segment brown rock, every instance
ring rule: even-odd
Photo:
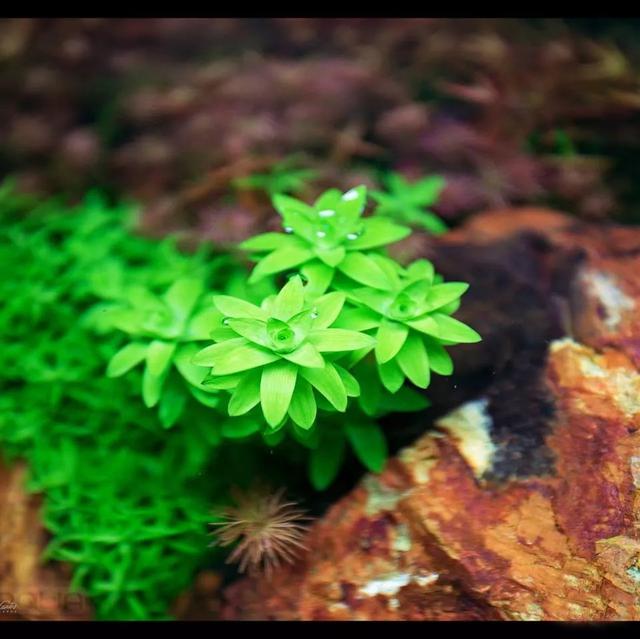
[[[528,209],[490,212],[477,217],[460,230],[423,246],[441,271],[464,271],[479,293],[464,304],[460,316],[477,326],[473,318],[487,317],[483,344],[459,349],[458,362],[465,376],[447,380],[463,386],[461,406],[434,418],[434,427],[396,455],[380,476],[367,476],[313,526],[307,541],[310,552],[296,564],[267,579],[243,580],[227,588],[223,617],[247,619],[557,620],[640,620],[640,553],[638,488],[640,484],[640,332],[638,306],[640,302],[640,231],[580,224],[553,211]],[[487,376],[492,356],[504,358],[494,369],[495,379],[474,386],[469,380]]]

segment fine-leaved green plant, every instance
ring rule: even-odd
[[[131,205],[111,205],[95,191],[76,206],[19,194],[8,182],[0,186],[0,264],[5,275],[0,282],[0,451],[4,460],[24,457],[29,467],[27,490],[43,494],[42,521],[51,537],[43,559],[65,561],[72,570],[70,589],[87,595],[97,619],[159,619],[169,617],[173,600],[190,585],[197,571],[212,561],[223,562],[222,552],[207,550],[207,526],[212,506],[226,503],[230,486],[251,480],[266,464],[255,456],[266,447],[237,437],[240,429],[211,418],[211,409],[190,398],[184,410],[180,428],[163,429],[155,412],[147,410],[137,396],[142,377],[136,369],[116,379],[104,376],[105,364],[120,350],[125,333],[108,328],[109,306],[127,298],[127,289],[139,286],[159,294],[194,273],[250,298],[255,293],[247,289],[244,269],[226,255],[222,266],[206,247],[193,254],[179,250],[175,240],[148,240],[133,232],[134,211]],[[220,472],[229,459],[240,460]],[[180,392],[192,398],[180,383]]]

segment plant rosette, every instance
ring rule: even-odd
[[[345,412],[349,398],[360,394],[359,382],[335,360],[349,352],[374,346],[375,338],[357,331],[332,327],[345,302],[345,293],[333,292],[323,295],[308,303],[305,298],[305,289],[300,276],[293,276],[277,295],[266,298],[260,307],[238,298],[222,295],[214,296],[213,302],[224,318],[212,335],[216,343],[201,350],[193,357],[193,364],[210,368],[209,374],[203,381],[204,385],[231,392],[228,409],[229,416],[243,415],[260,403],[267,425],[273,429],[281,427],[288,416],[303,429],[310,429],[315,422],[319,400],[323,397],[334,411]]]
[[[366,187],[361,185],[343,193],[335,189],[328,190],[311,205],[282,194],[274,196],[273,205],[283,218],[284,233],[266,233],[249,239],[240,245],[243,249],[262,254],[250,277],[251,283],[264,277],[296,268],[308,281],[313,291],[318,294],[324,292],[331,283],[336,270],[364,285],[379,286],[375,265],[373,265],[374,275],[370,275],[371,266],[365,251],[376,249],[407,237],[411,230],[383,217],[362,218],[367,196]]]
[[[408,182],[400,173],[390,173],[384,180],[387,188],[386,192],[374,191],[370,194],[378,204],[376,215],[386,216],[408,225],[419,228],[433,234],[442,234],[448,230],[446,224],[435,214],[425,208],[436,203],[445,184],[444,178],[438,176],[430,176],[413,183]]]
[[[150,408],[160,403],[160,415],[165,426],[170,426],[179,418],[187,397],[182,391],[182,385],[173,382],[169,376],[173,365],[187,383],[187,387],[196,399],[208,406],[216,406],[220,398],[203,384],[201,370],[191,363],[192,356],[199,350],[197,342],[209,339],[211,327],[220,321],[220,314],[213,307],[205,305],[204,282],[199,278],[183,278],[178,280],[159,296],[141,286],[130,287],[125,300],[114,303],[102,309],[104,315],[100,322],[129,334],[134,339],[114,354],[107,366],[107,376],[116,377],[123,375],[141,363],[145,364],[142,381],[142,394],[145,405]]]
[[[456,344],[478,342],[482,337],[474,330],[450,315],[458,309],[461,297],[468,288],[468,284],[459,282],[442,283],[442,278],[435,273],[432,263],[426,260],[418,260],[405,269],[390,259],[382,256],[372,256],[384,272],[389,283],[383,290],[346,284],[343,288],[350,302],[356,306],[341,314],[336,326],[347,329],[375,333],[375,344],[351,354],[349,361],[349,369],[373,350],[380,379],[385,388],[395,394],[407,379],[420,388],[427,388],[430,382],[430,371],[443,375],[451,375],[454,364],[444,347]]]

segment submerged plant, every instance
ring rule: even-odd
[[[210,375],[202,382],[220,388],[233,389],[228,408],[230,416],[243,415],[260,402],[266,423],[274,428],[279,426],[287,414],[302,428],[310,429],[316,418],[316,393],[325,397],[336,410],[345,411],[348,396],[359,394],[359,385],[349,372],[331,360],[338,354],[374,345],[374,339],[356,331],[331,327],[343,307],[345,296],[336,292],[321,296],[312,303],[307,302],[301,278],[294,275],[276,296],[266,298],[260,308],[240,299],[226,296],[215,296],[213,302],[225,317],[222,328],[214,333],[217,343],[202,350],[193,358],[193,364],[211,367]]]
[[[101,324],[125,332],[134,340],[113,356],[107,374],[121,375],[144,360],[143,397],[148,407],[159,402],[164,426],[175,424],[189,393],[216,412],[223,436],[241,440],[259,432],[267,446],[276,446],[290,437],[310,450],[308,475],[315,488],[325,488],[337,474],[347,442],[369,470],[380,471],[386,458],[385,439],[375,419],[389,412],[420,409],[428,404],[407,382],[419,388],[428,388],[432,372],[449,376],[454,367],[445,347],[478,341],[481,336],[453,316],[468,285],[464,283],[444,283],[428,260],[418,260],[405,268],[385,254],[385,246],[405,238],[411,230],[374,211],[366,218],[367,188],[360,185],[344,193],[330,188],[311,205],[278,193],[272,201],[283,219],[284,232],[261,234],[244,242],[241,247],[259,256],[247,284],[274,282],[275,275],[291,275],[281,288],[250,300],[240,286],[230,293],[206,288],[204,279],[178,279],[160,297],[138,287],[124,301],[108,307]],[[180,374],[167,377],[173,364]],[[426,186],[421,182],[420,197],[425,198]]]
[[[9,277],[0,279],[0,297],[4,300],[0,317],[0,446],[3,459],[24,458],[29,467],[27,490],[43,494],[42,522],[51,538],[44,557],[66,563],[72,570],[70,590],[87,595],[98,619],[161,619],[169,617],[169,609],[176,596],[188,587],[206,555],[206,527],[212,502],[226,500],[226,487],[203,473],[214,458],[222,439],[219,426],[208,423],[195,402],[189,407],[184,428],[167,431],[159,427],[157,416],[138,401],[131,381],[140,382],[134,371],[118,379],[104,376],[105,363],[118,351],[120,335],[105,333],[98,340],[89,328],[99,325],[104,309],[98,298],[117,299],[131,282],[155,288],[166,286],[169,281],[202,266],[202,255],[180,253],[172,242],[147,240],[130,232],[132,206],[109,206],[105,198],[94,192],[73,208],[55,200],[42,201],[18,194],[7,183],[0,188],[0,263]],[[246,472],[252,472],[249,457],[245,455]]]
[[[73,565],[73,586],[90,597],[100,619],[161,618],[205,559],[202,540],[211,506],[228,503],[230,485],[247,485],[260,469],[269,468],[270,480],[289,481],[306,472],[313,487],[321,491],[334,481],[350,449],[368,470],[380,473],[387,458],[387,443],[378,418],[390,413],[423,409],[429,402],[415,387],[427,388],[431,372],[450,374],[452,366],[445,347],[480,339],[476,332],[453,318],[467,284],[443,282],[426,259],[403,267],[385,253],[385,245],[406,237],[411,230],[373,212],[365,216],[367,193],[362,185],[343,193],[331,189],[311,205],[280,195],[273,198],[284,219],[285,232],[266,234],[248,241],[246,247],[260,256],[252,275],[230,255],[219,255],[204,247],[193,253],[181,252],[173,239],[159,242],[138,237],[131,230],[131,207],[110,207],[95,193],[72,210],[53,201],[41,204],[0,187],[0,261],[13,276],[0,282],[2,296],[0,365],[0,443],[6,455],[25,457],[30,465],[29,489],[44,493],[44,523],[53,536],[46,555]],[[261,566],[268,572],[303,548],[300,512],[278,494],[242,498],[217,529],[224,546],[238,542],[231,555],[245,570]]]
[[[477,332],[451,316],[459,307],[461,297],[468,288],[468,284],[460,282],[443,283],[442,278],[436,275],[432,264],[425,260],[418,260],[404,270],[391,260],[385,260],[388,283],[384,288],[375,289],[356,287],[347,288],[347,296],[357,307],[345,313],[338,325],[356,330],[375,332],[375,345],[368,349],[374,350],[377,367],[382,383],[392,394],[400,389],[406,378],[420,388],[427,388],[430,381],[430,369],[441,375],[450,375],[453,371],[453,362],[444,347],[458,343],[473,343],[481,340]],[[368,351],[364,349],[357,354],[357,359],[363,357]]]
[[[410,234],[410,229],[380,217],[362,218],[366,202],[366,187],[360,186],[343,193],[335,189],[328,190],[311,205],[285,195],[276,195],[273,199],[274,206],[282,217],[284,233],[266,233],[250,239],[241,244],[241,248],[257,253],[267,253],[260,257],[249,281],[255,281],[267,276],[297,268],[309,280],[317,292],[323,292],[328,287],[337,271],[365,285],[375,286],[385,277],[364,252],[377,249],[402,239]]]
[[[265,488],[255,487],[247,491],[232,489],[235,505],[229,506],[219,514],[220,521],[211,524],[218,527],[215,533],[217,538],[212,545],[228,546],[237,544],[227,559],[227,563],[238,562],[240,572],[258,573],[262,571],[269,575],[283,562],[292,563],[307,548],[303,541],[308,527],[303,523],[309,520],[294,502],[284,501],[284,489],[272,492]]]
[[[426,208],[436,203],[445,184],[444,179],[438,176],[427,177],[412,183],[408,182],[400,173],[389,173],[385,179],[386,191],[372,191],[372,196],[379,204],[377,211],[379,215],[387,216],[402,223],[425,230],[434,234],[446,233],[447,227],[441,219]]]
[[[118,329],[129,335],[132,340],[112,356],[107,368],[107,377],[119,377],[141,363],[145,363],[142,381],[142,396],[147,407],[152,407],[161,402],[161,418],[167,427],[173,425],[180,416],[186,401],[186,395],[180,392],[181,386],[166,384],[173,366],[179,372],[185,382],[182,387],[190,391],[193,396],[207,405],[216,401],[206,393],[206,388],[194,382],[190,369],[191,343],[208,339],[211,325],[218,319],[218,313],[211,307],[204,304],[205,283],[202,278],[191,277],[177,280],[161,295],[156,295],[147,288],[140,286],[126,290],[122,299],[103,307],[100,320],[103,330],[107,327]]]
[[[278,194],[289,193],[297,193],[304,189],[308,181],[316,177],[317,172],[311,169],[297,167],[297,158],[294,156],[289,156],[283,160],[274,164],[269,172],[252,174],[245,177],[237,178],[233,183],[238,187],[246,189],[254,189],[263,190],[271,196]]]

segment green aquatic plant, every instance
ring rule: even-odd
[[[479,334],[452,316],[469,285],[455,282],[444,283],[428,260],[419,260],[405,268],[384,253],[384,247],[407,236],[411,230],[379,216],[363,217],[367,201],[366,187],[360,186],[343,193],[333,189],[320,196],[312,206],[283,195],[274,196],[274,206],[282,215],[284,232],[259,235],[244,242],[241,247],[258,254],[250,283],[284,272],[292,276],[277,294],[265,297],[258,306],[237,297],[214,295],[211,302],[223,319],[210,327],[213,343],[196,353],[191,362],[208,370],[201,384],[228,394],[228,416],[253,415],[253,426],[258,405],[265,423],[261,430],[266,442],[276,445],[284,436],[278,432],[285,429],[310,450],[309,477],[316,488],[324,488],[336,477],[347,442],[367,468],[379,472],[386,458],[385,438],[374,419],[390,412],[423,408],[427,404],[406,382],[423,389],[428,387],[432,372],[450,376],[454,367],[445,347],[479,341]],[[346,412],[345,417],[337,421],[331,415]],[[364,381],[372,392],[361,393]]]
[[[256,281],[262,278],[296,268],[309,281],[316,292],[323,292],[329,285],[337,271],[365,285],[376,286],[385,279],[379,268],[369,257],[367,253],[405,238],[411,230],[383,217],[363,217],[367,194],[365,186],[360,186],[343,193],[334,188],[325,192],[311,205],[285,195],[276,195],[273,199],[274,208],[282,215],[284,233],[266,233],[250,239],[241,244],[241,248],[261,255],[249,281]]]
[[[422,410],[429,402],[418,389],[428,388],[431,372],[446,375],[453,370],[448,347],[479,340],[479,335],[454,317],[467,284],[443,281],[426,259],[404,266],[389,257],[385,247],[408,236],[411,230],[374,210],[367,215],[367,188],[360,186],[342,193],[332,188],[311,205],[281,194],[272,199],[283,220],[284,232],[259,235],[242,245],[258,262],[251,273],[237,257],[203,245],[193,252],[182,250],[176,237],[157,242],[135,233],[135,206],[110,204],[96,192],[73,208],[55,200],[43,202],[19,194],[6,184],[0,188],[0,263],[10,276],[0,281],[0,445],[6,458],[24,457],[29,465],[28,489],[44,494],[44,523],[52,536],[46,557],[71,563],[74,588],[90,597],[99,619],[166,618],[173,600],[189,583],[200,566],[225,560],[221,546],[207,552],[203,540],[211,511],[229,507],[231,485],[247,488],[260,472],[269,484],[308,481],[319,491],[329,486],[350,454],[372,472],[381,472],[388,452],[380,417],[394,412]],[[222,525],[223,542],[239,543],[230,555],[254,566],[274,563]],[[280,559],[294,551],[284,539]]]
[[[413,227],[428,231],[433,234],[440,234],[447,231],[447,226],[437,215],[426,209],[436,203],[445,184],[445,180],[438,176],[426,177],[410,184],[400,173],[390,173],[385,176],[384,180],[386,191],[372,191],[372,197],[378,204],[377,213]]]
[[[392,393],[398,392],[407,378],[419,388],[428,388],[431,370],[440,375],[450,375],[453,371],[453,363],[445,347],[460,343],[474,343],[481,339],[476,331],[451,316],[459,307],[461,297],[468,288],[468,284],[460,282],[442,282],[442,278],[436,275],[432,263],[420,259],[404,269],[388,258],[379,258],[379,263],[386,266],[388,284],[383,288],[376,289],[352,286],[346,289],[348,298],[356,307],[346,312],[339,322],[340,326],[354,330],[369,331],[375,336],[375,344],[368,349],[374,351],[378,372],[383,385]],[[367,349],[363,349],[356,354],[356,360],[367,354]]]
[[[272,166],[269,171],[264,173],[256,173],[243,177],[234,180],[234,185],[242,189],[253,189],[262,190],[271,196],[278,194],[296,194],[303,190],[308,182],[317,176],[317,172],[311,169],[297,167],[298,161],[296,157],[288,157]]]
[[[203,266],[206,251],[187,255],[172,241],[148,240],[132,232],[134,209],[129,205],[109,205],[105,198],[94,192],[73,208],[57,200],[42,201],[16,192],[9,182],[0,186],[0,264],[7,277],[0,279],[0,389],[0,449],[5,459],[26,458],[29,470],[27,489],[43,494],[43,523],[51,537],[44,558],[66,562],[72,569],[71,589],[88,596],[98,619],[167,619],[174,598],[191,583],[196,570],[213,554],[206,550],[206,528],[212,503],[224,502],[228,491],[227,481],[238,482],[238,467],[250,474],[257,472],[247,449],[243,454],[243,465],[234,465],[224,477],[205,473],[226,440],[222,424],[210,424],[209,409],[194,402],[187,406],[183,428],[166,431],[137,398],[138,374],[111,379],[104,375],[105,364],[120,348],[120,336],[115,333],[92,334],[104,309],[98,293],[112,301],[132,282],[157,289]],[[237,281],[232,268],[223,277]]]
[[[99,619],[159,619],[168,617],[167,607],[180,592],[188,587],[206,554],[206,527],[210,506],[204,490],[188,490],[176,459],[165,457],[171,447],[164,449],[161,455],[155,457],[148,451],[63,445],[39,452],[44,458],[32,457],[33,476],[30,487],[47,493],[42,521],[53,536],[44,553],[44,559],[68,562],[76,567],[70,585],[70,590],[81,592],[90,598]],[[64,476],[47,476],[47,472],[59,472],[63,467],[50,456],[56,451],[69,469]]]
[[[391,394],[397,392],[407,379],[422,389],[429,385],[430,371],[445,375],[452,374],[452,362],[444,347],[480,340],[478,333],[452,317],[468,285],[464,283],[443,283],[430,262],[422,259],[404,268],[381,252],[383,246],[406,236],[410,230],[378,217],[362,218],[366,202],[366,187],[360,186],[343,193],[331,189],[310,206],[291,198],[276,196],[273,203],[282,215],[285,233],[270,233],[245,241],[244,249],[272,251],[259,259],[249,281],[298,267],[307,284],[295,274],[276,296],[266,298],[260,307],[236,298],[218,297],[212,301],[225,319],[212,335],[216,343],[198,352],[192,363],[211,368],[206,383],[231,391],[229,414],[243,414],[260,402],[268,426],[279,428],[287,414],[302,428],[312,428],[316,418],[317,392],[326,399],[336,411],[345,412],[349,397],[360,396],[360,383],[349,370],[373,350],[382,383]]]
[[[232,416],[245,414],[260,402],[267,425],[277,428],[287,415],[303,429],[314,425],[317,411],[316,394],[323,396],[336,410],[345,411],[348,395],[359,395],[359,385],[350,373],[332,360],[338,354],[363,348],[374,344],[373,338],[355,331],[331,327],[343,307],[345,295],[335,292],[321,296],[311,303],[305,300],[304,287],[300,276],[293,276],[277,295],[266,298],[260,308],[240,299],[227,296],[215,296],[213,302],[224,317],[221,328],[213,334],[219,341],[197,353],[193,359],[193,364],[211,367],[210,374],[202,383],[233,390],[229,402],[228,411]]]
[[[161,402],[160,415],[166,427],[172,426],[179,418],[184,408],[187,396],[180,389],[186,389],[197,399],[208,405],[214,404],[215,400],[202,385],[194,382],[190,367],[191,343],[208,339],[211,325],[218,319],[218,312],[204,304],[205,283],[203,278],[179,278],[161,295],[156,295],[146,287],[138,286],[125,290],[124,298],[104,307],[100,320],[102,329],[109,327],[121,330],[133,339],[114,354],[107,367],[107,377],[119,377],[141,363],[145,363],[142,384],[142,395],[146,406],[152,407]],[[171,383],[170,374],[173,368],[183,377],[184,384]]]

